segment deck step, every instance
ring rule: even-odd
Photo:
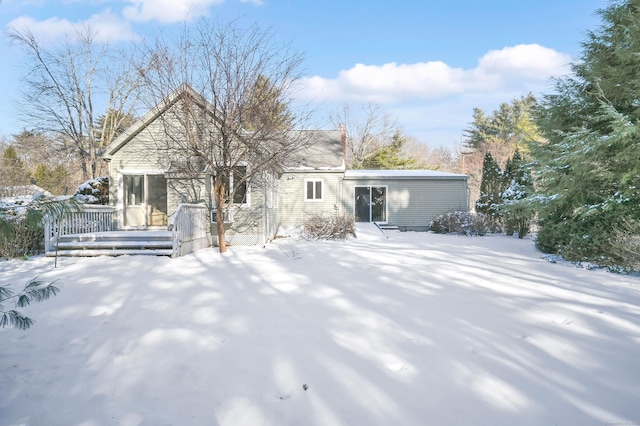
[[[394,225],[384,224],[377,224],[378,227],[382,230],[399,230],[398,226]]]
[[[58,242],[58,250],[76,250],[89,249],[96,250],[107,249],[116,250],[137,249],[141,250],[148,249],[172,249],[172,241],[149,241],[133,240],[125,241],[111,240],[109,241],[62,241]]]
[[[171,256],[173,252],[172,249],[123,249],[119,250],[101,249],[78,249],[76,250],[65,250],[51,251],[46,253],[46,257],[55,257],[56,255],[59,257],[85,257],[108,256],[135,255]]]
[[[172,241],[172,235],[170,232],[162,233],[154,233],[150,232],[146,233],[129,231],[131,232],[111,232],[93,233],[69,235],[64,235],[59,238],[59,243],[66,242],[76,242],[80,241],[84,242],[113,241]]]
[[[46,256],[61,256],[72,257],[136,255],[172,256],[173,249],[172,233],[168,231],[113,231],[109,232],[103,232],[68,235],[61,236],[57,242],[57,250],[53,249],[46,253]]]

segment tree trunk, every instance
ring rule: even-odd
[[[218,239],[219,252],[223,253],[227,251],[227,247],[226,243],[224,223],[224,209],[223,211],[224,203],[223,204],[225,190],[223,182],[220,181],[222,180],[218,175],[214,179],[214,191],[216,210],[217,213],[216,218],[216,227]]]
[[[83,155],[81,159],[81,166],[82,178],[83,182],[85,182],[90,179],[90,171],[89,173],[90,167],[90,163],[89,159],[85,156]]]

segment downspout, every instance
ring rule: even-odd
[[[470,189],[468,183],[468,176],[467,179],[464,180],[465,186],[466,200],[467,212],[473,211],[476,209],[472,209],[471,204],[470,195]]]
[[[343,166],[344,164],[346,169],[346,138],[347,140],[346,128],[344,124],[341,124],[339,127],[341,134],[341,138],[343,154]]]

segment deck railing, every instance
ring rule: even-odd
[[[54,248],[55,241],[62,235],[90,233],[91,232],[102,232],[114,230],[113,215],[115,210],[112,206],[96,205],[84,205],[81,211],[69,212],[64,213],[60,216],[46,216],[44,221],[45,235],[45,251],[49,251]]]
[[[173,219],[173,257],[183,256],[196,250],[211,246],[210,223],[209,209],[205,205],[199,204],[180,204],[177,209]]]

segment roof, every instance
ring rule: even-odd
[[[288,170],[345,170],[343,144],[340,130],[300,130],[290,137],[305,139],[304,148],[293,154],[289,160]],[[103,158],[108,159],[124,146],[134,137],[154,120],[179,100],[181,96],[190,96],[197,104],[211,111],[215,110],[213,105],[186,83],[172,93],[119,136],[104,149]]]
[[[400,180],[433,180],[444,179],[465,180],[469,179],[467,175],[431,170],[347,170],[345,173],[345,179],[385,179],[389,180],[393,179]]]
[[[50,192],[34,184],[28,185],[4,186],[0,187],[0,195],[12,196],[17,197],[32,197],[38,195],[42,195],[50,197],[53,195]]]
[[[299,132],[301,137],[308,138],[304,148],[294,154],[289,161],[288,171],[323,170],[345,170],[343,145],[340,130],[304,130]]]

